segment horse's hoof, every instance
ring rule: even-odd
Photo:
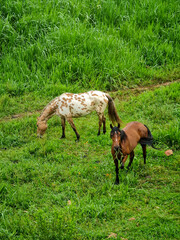
[[[60,139],[66,138],[64,137],[66,136],[61,136],[61,138]]]
[[[119,185],[119,181],[115,181],[115,185]]]
[[[124,166],[122,164],[120,168],[123,169],[124,169]]]
[[[127,172],[130,170],[131,166],[127,166]]]

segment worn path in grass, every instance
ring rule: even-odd
[[[128,100],[129,98],[129,96],[136,95],[137,95],[143,92],[148,90],[152,90],[158,88],[162,86],[167,86],[175,82],[180,82],[180,79],[177,79],[179,80],[167,82],[159,84],[147,86],[148,87],[141,87],[124,89],[117,91],[110,92],[115,96],[112,97],[118,97],[118,99]],[[40,113],[42,110],[41,108],[40,110],[25,112],[14,114],[13,115],[4,117],[0,119],[0,122],[8,121],[19,118],[22,118],[26,116],[32,116],[32,115]],[[121,94],[119,94],[120,92],[121,90]]]

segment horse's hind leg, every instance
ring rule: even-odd
[[[143,152],[144,164],[146,164],[146,144],[141,144]]]
[[[103,132],[105,135],[106,131],[106,118],[104,117],[104,113],[103,115],[103,119],[102,117],[103,125]]]
[[[130,159],[129,163],[127,167],[129,169],[133,161],[134,157],[134,152],[133,150],[130,154]]]
[[[65,138],[65,117],[61,117],[62,130],[62,134],[61,139],[64,138]]]
[[[76,141],[79,141],[80,136],[77,131],[73,121],[72,118],[67,118],[68,123],[70,124],[74,131],[76,135],[77,139]]]
[[[99,120],[99,124],[98,137],[100,134],[100,132],[103,121],[103,114],[98,114]],[[104,132],[104,127],[103,130]]]

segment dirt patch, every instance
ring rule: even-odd
[[[160,87],[165,86],[167,86],[171,84],[176,82],[180,82],[180,79],[177,79],[179,80],[168,82],[167,82],[159,84],[152,85],[144,87],[140,87],[134,88],[124,89],[121,91],[122,90],[109,92],[113,95],[111,95],[113,99],[118,98],[120,100],[124,100],[128,101],[130,97],[131,96],[136,95],[134,96],[141,94],[141,93],[146,91],[149,90],[153,90]]]
[[[1,120],[0,118],[0,123],[3,122],[9,121],[15,119],[19,119],[25,117],[27,117],[38,114],[43,110],[36,110],[38,111],[30,112],[16,114],[2,118]]]
[[[147,87],[138,87],[130,90],[135,91],[144,91],[153,89],[158,88],[162,86],[167,86],[171,84],[176,82],[180,82],[180,80],[176,80],[176,81],[161,83],[163,84],[152,85]]]

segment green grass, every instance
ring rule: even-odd
[[[81,1],[73,0],[50,1],[30,0],[21,1],[17,0],[1,0],[0,17],[0,59],[1,63],[0,72],[0,95],[17,96],[23,95],[29,92],[36,92],[39,94],[50,97],[59,95],[66,89],[70,91],[95,88],[95,89],[108,90],[118,89],[124,87],[133,87],[139,85],[150,85],[152,80],[155,82],[163,82],[180,78],[179,68],[180,44],[180,28],[178,22],[179,5],[177,0],[165,1],[159,0],[129,1],[125,0],[121,1],[113,0],[100,1],[96,0],[92,1],[86,0]]]
[[[179,103],[179,83],[173,83],[169,86],[160,88],[153,91],[148,91],[136,96],[130,97],[128,101],[120,99],[120,93],[114,93],[117,110],[124,123],[135,120],[140,121],[147,125],[156,139],[158,139],[162,150],[157,150],[147,147],[147,165],[143,164],[142,150],[139,145],[135,151],[135,158],[130,171],[120,171],[120,185],[114,185],[115,177],[115,169],[111,154],[111,145],[109,121],[107,118],[107,131],[106,135],[97,136],[98,126],[98,118],[94,113],[84,118],[80,118],[73,120],[81,136],[79,144],[75,142],[75,134],[67,123],[66,132],[67,138],[60,141],[61,131],[60,121],[58,117],[54,117],[48,122],[49,126],[43,139],[36,139],[36,121],[37,113],[17,119],[5,120],[0,123],[0,163],[1,167],[0,178],[0,239],[7,239],[97,239],[107,239],[112,232],[117,234],[117,239],[179,239],[179,161],[180,157],[179,150],[180,139],[179,130],[179,116],[180,112]],[[174,153],[168,157],[163,152],[168,149],[172,149]]]
[[[83,1],[71,0],[24,0],[2,0],[0,4],[0,167],[0,239],[37,239],[41,240],[78,239],[107,239],[111,233],[117,234],[117,239],[179,239],[179,188],[180,102],[179,96],[180,88],[179,82],[151,91],[136,95],[130,88],[172,81],[180,78],[179,65],[180,47],[179,4],[177,0],[130,1],[106,0]],[[120,185],[114,185],[115,177],[115,169],[111,154],[111,146],[109,120],[107,120],[107,134],[97,137],[98,119],[94,113],[84,118],[75,119],[74,121],[81,136],[79,144],[75,142],[74,132],[68,124],[66,128],[67,139],[60,140],[61,128],[59,117],[55,117],[48,121],[49,127],[43,139],[36,139],[36,119],[39,113],[52,98],[64,92],[75,92],[86,91],[91,89],[108,90],[119,90],[109,94],[114,97],[118,112],[124,123],[135,120],[143,122],[149,127],[161,150],[160,151],[147,147],[147,164],[144,166],[141,148],[137,145],[133,165],[129,171],[120,171]],[[173,155],[167,157],[163,152],[168,149],[173,149]]]

